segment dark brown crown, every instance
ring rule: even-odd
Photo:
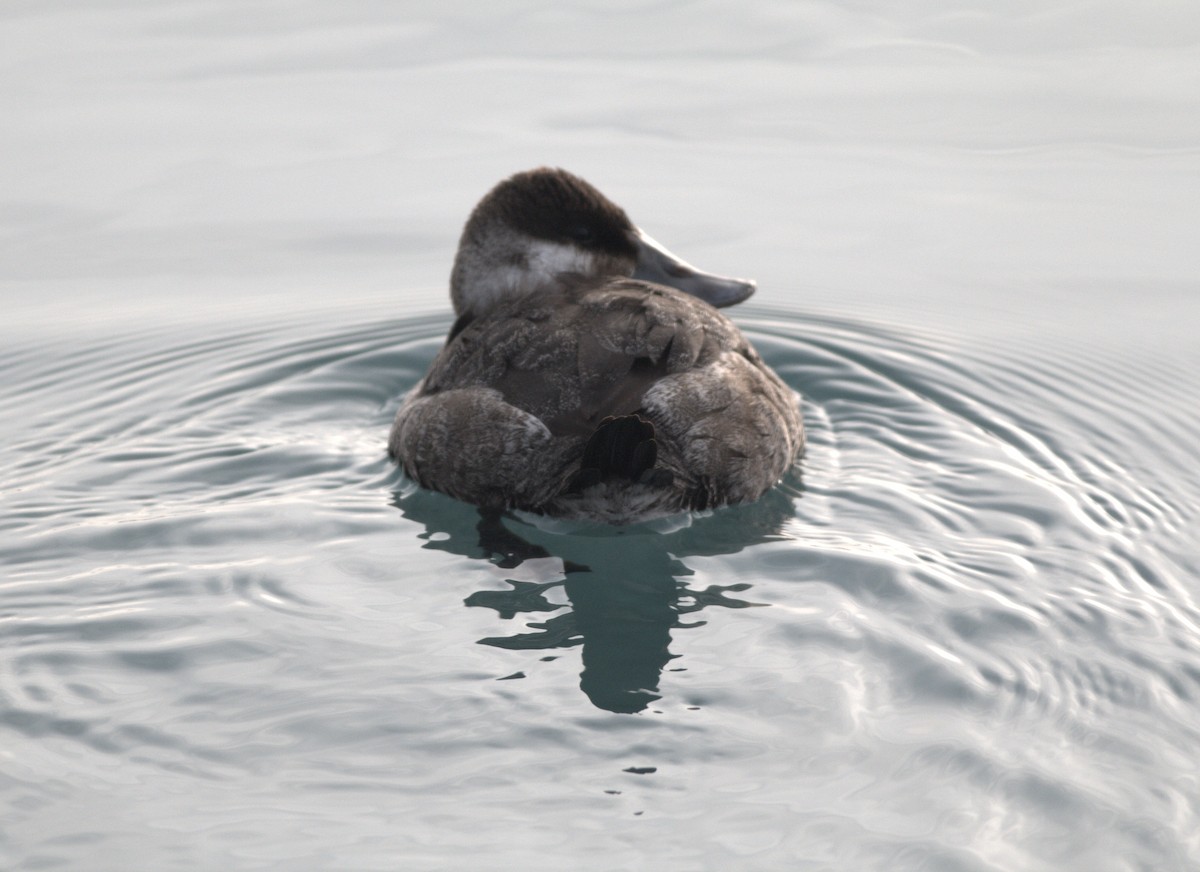
[[[633,238],[634,226],[624,211],[586,181],[562,169],[539,168],[516,174],[501,182],[486,195],[475,208],[464,231],[464,236],[472,236],[472,229],[485,218],[498,219],[514,230],[536,238],[588,248],[619,256],[636,257],[636,246]]]

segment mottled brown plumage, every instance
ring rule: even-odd
[[[488,508],[520,508],[548,514],[620,522],[756,499],[781,477],[803,448],[797,396],[764,363],[734,324],[707,302],[676,289],[627,277],[641,272],[637,243],[644,238],[621,211],[584,182],[558,170],[538,170],[508,179],[482,201],[465,228],[452,282],[459,319],[425,378],[406,397],[392,429],[388,450],[423,485]],[[678,272],[682,283],[723,300],[748,296],[753,284],[702,274],[653,247],[657,274]]]

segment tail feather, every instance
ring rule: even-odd
[[[596,484],[613,480],[642,481],[658,481],[663,477],[657,473],[667,471],[654,469],[657,458],[657,447],[654,424],[637,414],[604,419],[590,437],[584,449],[579,471],[575,475],[567,489],[567,493],[577,493]]]

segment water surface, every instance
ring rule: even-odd
[[[1200,865],[1200,554],[1197,550],[1200,268],[1192,238],[1200,201],[1197,15],[1185,4],[1131,14],[1121,4],[992,6],[672,3],[474,5],[292,2],[264,8],[172,2],[11,7],[3,13],[5,52],[0,209],[0,652],[0,867],[18,869],[687,869],[1188,870]],[[452,320],[444,289],[457,231],[474,201],[502,175],[540,163],[561,164],[596,182],[655,236],[703,268],[758,277],[760,295],[731,312],[772,366],[802,394],[810,447],[802,464],[758,504],[616,531],[514,516],[482,538],[473,509],[405,482],[383,455],[399,396],[422,375]]]

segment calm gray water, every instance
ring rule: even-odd
[[[1128,4],[885,2],[397,4],[393,3],[9,3],[0,13],[0,303],[0,869],[375,870],[414,869],[1190,870],[1200,867],[1200,482],[1194,458],[1200,431],[1200,96],[1200,6]],[[803,401],[810,446],[802,465],[760,503],[645,527],[606,529],[513,517],[506,553],[485,553],[471,508],[407,483],[383,456],[398,397],[425,371],[451,320],[444,287],[458,230],[475,200],[503,175],[547,162],[591,179],[654,236],[703,268],[758,277],[759,296],[731,312]]]

